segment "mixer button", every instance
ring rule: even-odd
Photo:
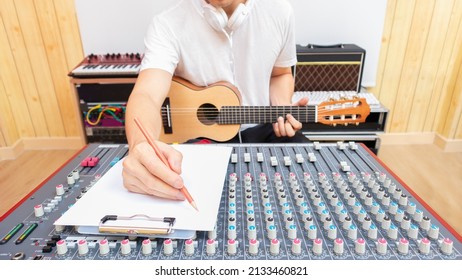
[[[259,241],[255,239],[251,239],[250,241],[249,239],[249,254],[252,255],[257,255],[258,253]]]
[[[185,255],[190,256],[194,254],[195,250],[195,245],[193,240],[191,239],[187,239],[184,244],[185,244]]]
[[[359,255],[364,255],[365,253],[365,240],[361,238],[358,238],[355,242],[355,253]]]
[[[417,241],[419,248],[419,252],[424,255],[428,255],[430,252],[431,244],[430,240],[426,238],[422,238],[421,240]]]
[[[270,245],[270,254],[274,256],[279,255],[280,251],[280,244],[279,240],[275,238],[276,239],[272,239]]]
[[[322,245],[322,239],[317,238],[313,240],[313,244],[312,251],[314,255],[318,255],[318,256],[322,254],[323,250]]]
[[[107,255],[110,251],[109,244],[107,239],[103,239],[98,242],[99,246],[99,253],[102,257],[103,256]]]
[[[230,255],[235,255],[237,252],[237,247],[238,243],[237,241],[233,239],[229,239],[227,243],[227,253]]]

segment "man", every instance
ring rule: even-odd
[[[126,131],[130,151],[123,164],[124,186],[131,191],[170,199],[185,200],[184,195],[178,190],[184,185],[181,176],[181,154],[166,144],[159,141],[157,143],[170,164],[171,169],[162,163],[134,123],[134,117],[138,117],[148,131],[158,139],[161,127],[160,111],[161,106],[167,95],[174,75],[185,79],[198,86],[205,86],[221,81],[226,81],[236,86],[241,94],[242,105],[288,105],[303,106],[307,104],[307,100],[303,99],[293,105],[291,99],[293,94],[294,84],[291,68],[296,62],[293,10],[289,3],[284,0],[183,0],[177,5],[154,17],[145,37],[146,50],[141,69],[135,86],[130,96],[126,113]],[[307,141],[298,131],[303,126],[292,115],[281,116],[272,124],[252,127],[246,126],[240,135],[244,142],[271,142]]]

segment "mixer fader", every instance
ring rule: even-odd
[[[127,145],[112,145],[90,144],[2,218],[0,233],[0,259],[102,259],[217,260],[402,260],[441,260],[462,259],[462,238],[439,217],[364,146],[355,142],[315,143],[309,144],[246,144],[233,144],[225,180],[215,229],[208,232],[197,232],[191,240],[126,236],[81,235],[72,227],[55,227],[52,223],[87,192],[104,173],[127,154]]]

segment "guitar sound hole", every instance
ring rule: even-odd
[[[216,123],[216,120],[218,116],[219,111],[218,110],[214,105],[209,103],[205,103],[199,107],[197,112],[197,116],[200,122],[206,125],[212,125]]]

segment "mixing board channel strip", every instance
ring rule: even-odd
[[[79,234],[74,227],[54,227],[53,222],[58,218],[95,184],[101,176],[128,153],[128,145],[108,145],[90,144],[37,189],[1,222],[0,237],[5,236],[20,223],[25,226],[8,241],[0,245],[0,259],[119,260],[291,260],[373,260],[377,259],[408,260],[437,260],[462,259],[462,246],[460,237],[399,179],[370,152],[362,144],[340,142],[335,144],[234,145],[228,166],[215,229],[209,232],[198,231],[195,238],[189,240],[119,236],[96,236]],[[22,243],[16,245],[14,241],[25,229],[34,224],[38,225]]]

